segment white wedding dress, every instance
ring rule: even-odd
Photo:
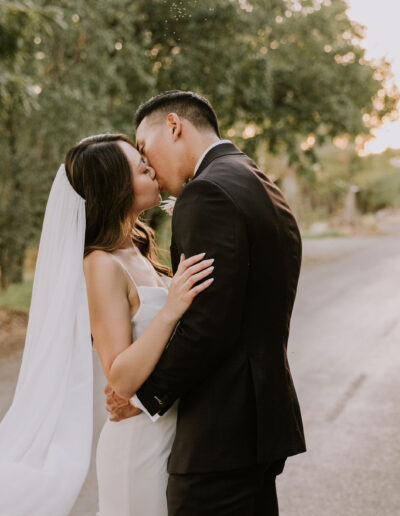
[[[171,450],[176,428],[177,402],[154,423],[145,413],[117,422],[106,421],[101,432],[97,448],[96,463],[99,492],[99,511],[96,516],[167,516],[166,488],[168,479],[167,468],[167,460]],[[138,338],[165,303],[167,298],[170,278],[160,277],[165,287],[138,286],[125,266],[116,256],[110,254],[117,260],[127,273],[136,287],[140,301],[139,309],[132,319],[132,341]]]

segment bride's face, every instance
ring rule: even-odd
[[[126,142],[122,141],[117,141],[118,144],[124,153],[129,163],[131,171],[133,188],[134,202],[133,208],[136,215],[138,215],[144,211],[160,204],[161,200],[161,196],[159,186],[155,174],[154,169],[149,166],[137,150],[132,146]]]

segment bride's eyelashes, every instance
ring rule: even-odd
[[[142,173],[147,174],[150,172],[150,168],[147,165],[147,162],[146,161],[142,159],[142,162],[140,168]],[[146,165],[144,168],[143,169],[143,165]]]
[[[143,173],[148,174],[150,172],[150,168],[146,165],[148,165],[147,160],[145,157],[142,157],[141,160],[141,164],[144,165],[145,165],[145,167],[143,171]]]

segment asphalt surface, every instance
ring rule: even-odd
[[[306,266],[302,273],[293,317],[289,347],[289,358],[304,418],[308,452],[288,459],[284,473],[277,479],[281,516],[400,516],[400,410],[400,230],[395,230],[390,235],[368,238],[313,241],[306,243]]]
[[[400,228],[393,228],[388,235],[365,238],[342,238],[304,241],[304,262],[293,316],[289,345],[289,359],[303,414],[308,452],[288,459],[284,473],[277,480],[281,516],[400,516],[400,409]],[[19,367],[19,354],[0,360],[0,419],[4,414],[12,399]],[[97,508],[94,452],[91,469],[71,516],[94,516]],[[106,417],[103,390],[105,382],[98,360],[95,358],[95,429],[94,450],[100,429]]]

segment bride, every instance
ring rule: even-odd
[[[169,270],[155,262],[151,230],[138,220],[138,214],[160,203],[160,193],[154,170],[147,165],[131,142],[122,136],[101,136],[84,140],[68,153],[65,165],[67,174],[78,193],[86,199],[87,224],[84,269],[86,280],[93,340],[109,384],[115,391],[129,399],[149,376],[159,359],[177,322],[189,306],[195,294],[207,287],[210,280],[193,287],[195,282],[209,275],[212,260],[201,260],[202,256],[196,256],[182,262],[167,291]],[[154,424],[145,413],[119,422],[107,421],[101,433],[97,450],[97,471],[99,487],[100,516],[126,515],[161,516],[167,513],[165,490],[167,482],[166,461],[171,448],[176,426],[176,406]]]
[[[109,385],[121,398],[128,400],[149,376],[168,342],[178,321],[197,295],[211,284],[212,260],[204,258],[204,254],[186,258],[182,255],[177,272],[172,279],[168,268],[158,263],[152,229],[138,219],[140,213],[160,203],[161,198],[154,170],[148,166],[130,140],[123,134],[106,134],[86,138],[70,150],[53,183],[46,209],[36,267],[24,353],[13,403],[0,425],[0,514],[10,516],[61,516],[69,513],[78,495],[89,466],[92,434],[92,366],[91,341],[96,349]],[[167,482],[166,462],[172,445],[176,422],[176,404],[162,417],[155,422],[126,401],[126,410],[136,416],[117,422],[108,419],[101,432],[96,455],[100,516],[167,516],[165,491]]]

